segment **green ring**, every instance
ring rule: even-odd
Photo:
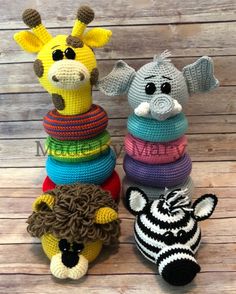
[[[62,141],[54,138],[50,136],[46,139],[45,145],[46,149],[48,155],[59,161],[70,162],[82,162],[92,160],[99,156],[107,151],[110,145],[111,141],[110,135],[106,130],[99,135],[93,138],[82,140],[72,140]]]

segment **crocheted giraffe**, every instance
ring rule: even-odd
[[[42,23],[40,15],[36,10],[32,9],[25,10],[22,17],[25,24],[32,29],[32,32],[26,31],[22,31],[14,35],[15,40],[23,50],[33,53],[38,53],[37,58],[34,63],[34,70],[41,84],[52,96],[52,100],[59,113],[63,115],[74,115],[84,113],[88,111],[92,104],[92,86],[98,81],[98,72],[95,55],[92,48],[102,47],[109,42],[112,32],[108,30],[100,28],[94,28],[85,33],[86,26],[94,19],[94,13],[92,9],[86,6],[83,6],[79,8],[74,26],[70,35],[58,35],[54,37],[50,34]]]

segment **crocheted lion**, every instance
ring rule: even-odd
[[[98,186],[85,184],[68,185],[58,186],[54,189],[38,197],[33,204],[33,212],[29,217],[27,221],[28,225],[27,229],[31,236],[40,238],[42,243],[43,250],[51,261],[50,268],[53,275],[58,278],[63,279],[67,278],[78,279],[85,275],[88,269],[88,264],[94,260],[100,253],[103,244],[107,245],[117,243],[120,232],[120,222],[118,218],[118,207],[111,197],[109,193],[99,188]]]

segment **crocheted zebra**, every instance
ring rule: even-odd
[[[177,189],[173,191],[168,191],[158,199],[153,201],[149,201],[147,196],[143,191],[138,188],[130,187],[126,193],[127,206],[131,213],[136,215],[134,227],[134,234],[137,247],[146,258],[157,265],[159,273],[167,282],[173,285],[184,285],[192,281],[196,274],[200,271],[200,267],[194,257],[199,247],[201,239],[201,231],[198,222],[210,217],[214,210],[217,204],[217,196],[210,194],[206,194],[197,199],[192,205],[186,194],[186,190]]]

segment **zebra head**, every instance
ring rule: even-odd
[[[217,196],[210,194],[206,194],[197,199],[192,205],[186,194],[186,190],[177,189],[173,191],[166,191],[164,195],[154,201],[150,201],[145,193],[138,188],[130,187],[127,191],[126,196],[127,206],[131,213],[136,216],[134,227],[134,234],[137,247],[145,257],[157,265],[160,275],[169,283],[175,285],[184,285],[192,281],[196,274],[200,271],[200,267],[194,257],[195,254],[200,244],[201,236],[201,232],[198,223],[200,221],[209,218],[213,212],[217,203]]]

